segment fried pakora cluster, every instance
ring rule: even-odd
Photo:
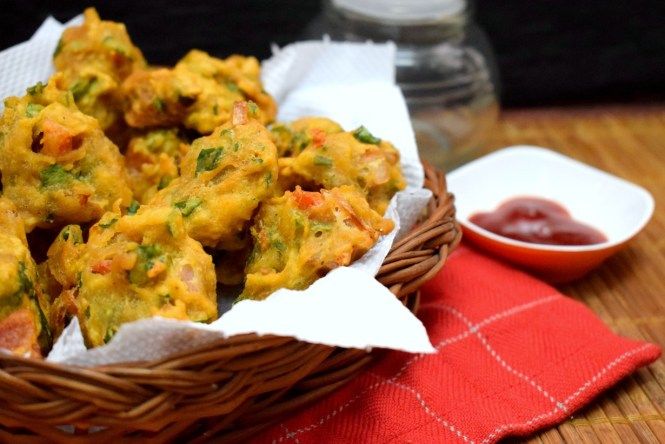
[[[294,183],[306,183],[313,188],[318,187],[328,189],[348,185],[363,193],[372,208],[383,215],[392,196],[398,191],[405,188],[406,184],[399,163],[399,152],[391,143],[373,136],[366,128],[362,126],[351,132],[346,132],[336,123],[326,118],[302,118],[289,125],[275,125],[272,129],[274,140],[282,157],[279,162],[281,183],[290,189]]]
[[[78,110],[69,92],[60,90],[63,78],[57,73],[46,86],[39,83],[29,89],[23,98],[10,97],[5,102],[5,110],[0,120],[0,167],[4,196],[15,202],[28,233],[35,228],[54,228],[70,223],[87,223],[96,221],[118,201],[122,207],[129,205],[132,197],[123,159],[117,147],[105,136],[96,119]]]
[[[262,88],[258,59],[236,55],[221,60],[199,50],[192,50],[172,67],[150,67],[122,24],[101,20],[93,8],[85,11],[83,24],[65,30],[54,54],[55,75],[45,84],[39,83],[27,89],[25,96],[6,99],[0,127],[0,347],[29,356],[43,356],[73,316],[78,318],[87,347],[106,345],[124,323],[153,316],[207,323],[218,318],[217,294],[221,287],[235,286],[240,299],[263,299],[279,288],[304,289],[332,269],[353,263],[394,227],[383,215],[392,196],[405,185],[396,148],[362,127],[350,132],[326,118],[305,118],[289,123],[273,124],[277,110],[274,99]],[[37,265],[33,257],[46,259]]]
[[[246,267],[247,276],[242,298],[263,299],[278,288],[304,289],[317,279],[336,267],[349,264],[360,257],[373,246],[379,236],[391,231],[394,225],[371,208],[361,192],[350,186],[346,186],[313,192],[303,191],[298,185],[294,191],[286,191],[283,196],[270,199],[261,206],[251,230],[254,245]]]
[[[49,269],[68,296],[76,312],[88,346],[97,346],[108,342],[123,323],[147,317],[156,316],[201,322],[207,322],[217,318],[216,281],[213,262],[200,243],[188,236],[180,212],[169,208],[151,208],[138,214],[107,213],[89,230],[87,243],[81,242],[80,228],[76,226],[64,227],[49,250]]]
[[[22,220],[13,203],[8,198],[0,197],[0,347],[22,355],[37,357],[42,356],[42,351],[50,346],[50,332],[45,313],[50,305],[38,282],[36,265],[29,251]]]

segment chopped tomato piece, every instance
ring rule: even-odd
[[[308,192],[301,189],[297,188],[293,193],[294,200],[299,209],[306,210],[314,206],[320,205],[323,200],[321,194],[316,192]]]
[[[50,119],[46,119],[43,123],[42,128],[43,133],[41,154],[57,157],[70,152],[73,148],[73,136],[67,128]]]
[[[92,273],[105,275],[111,271],[111,267],[112,261],[108,259],[104,260],[102,260],[92,265],[91,269]]]
[[[313,129],[312,132],[312,140],[313,144],[315,147],[319,147],[324,145],[326,138],[326,132],[320,129]]]

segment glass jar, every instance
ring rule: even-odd
[[[492,53],[482,32],[473,22],[471,9],[465,0],[326,0],[324,8],[324,29],[333,40],[365,41],[370,40],[377,42],[392,41],[397,45],[396,64],[396,79],[404,94],[410,113],[421,157],[442,169],[449,170],[473,158],[497,119],[498,109],[496,73]]]

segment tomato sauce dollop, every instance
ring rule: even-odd
[[[607,241],[605,235],[596,229],[587,225],[574,220],[566,209],[557,203],[546,199],[534,197],[517,197],[509,200],[500,205],[495,211],[472,214],[469,220],[473,223],[487,230],[499,235],[524,242],[555,245],[589,245],[601,243]]]

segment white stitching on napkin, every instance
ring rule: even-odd
[[[443,309],[448,311],[458,318],[468,326],[470,331],[474,333],[481,343],[493,358],[506,370],[510,373],[526,382],[553,403],[558,409],[567,414],[569,414],[564,404],[559,401],[555,398],[545,389],[533,379],[509,365],[491,346],[483,335],[479,332],[474,324],[456,308],[443,304],[439,304]]]
[[[291,434],[290,430],[282,423],[281,422],[280,426],[285,432],[287,437],[289,437]],[[295,444],[300,444],[300,442],[296,435],[293,435]]]
[[[572,401],[612,368],[629,357],[651,347],[651,344],[645,344],[641,346],[626,352],[616,358],[604,367],[562,402],[566,405]],[[487,444],[491,442],[502,432],[511,428],[524,425],[531,425],[541,420],[549,417],[557,413],[558,408],[554,408],[553,410],[536,416],[522,423],[517,423],[505,424],[496,428],[494,431],[489,434],[482,440],[481,444]]]
[[[408,360],[392,377],[370,385],[350,399],[345,403],[330,413],[322,417],[316,422],[280,436],[279,438],[272,440],[273,444],[280,443],[287,439],[294,439],[297,443],[297,435],[308,432],[322,425],[359,399],[366,393],[373,389],[391,382],[395,382],[406,370],[411,365],[422,358],[433,355],[425,354],[417,354]],[[468,337],[477,332],[482,328],[496,321],[507,318],[545,303],[561,298],[562,296],[558,294],[554,294],[526,303],[515,306],[493,315],[472,326],[466,332],[442,340],[434,347],[438,351],[447,346],[460,341]],[[429,309],[445,309],[443,304],[426,304],[421,307],[421,311]]]
[[[451,423],[444,419],[426,403],[420,393],[411,387],[401,383],[396,382],[392,380],[387,380],[388,383],[414,394],[418,402],[426,413],[447,428],[465,442],[472,444],[476,442],[463,433]],[[370,374],[381,379],[385,379],[385,378],[372,372],[367,372]]]

